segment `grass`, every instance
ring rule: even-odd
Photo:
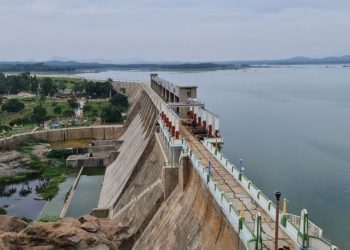
[[[46,186],[41,190],[41,194],[44,199],[48,200],[52,199],[56,195],[59,190],[58,185],[66,179],[66,175],[72,172],[74,170],[71,168],[66,167],[64,162],[61,162],[58,166],[54,166],[48,163],[41,161],[37,156],[33,155],[31,155],[32,161],[30,164],[30,168],[34,170],[36,170],[40,172],[42,177],[49,181],[47,186]]]
[[[60,216],[54,215],[55,216],[51,215],[46,215],[39,219],[39,222],[46,222],[44,223],[52,222],[56,222],[60,220],[59,217]]]
[[[92,142],[93,138],[83,138],[81,139],[75,139],[60,141],[52,142],[50,143],[52,149],[61,149],[77,147],[86,147]]]

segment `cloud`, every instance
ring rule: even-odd
[[[166,0],[135,0],[131,1],[111,0],[34,0],[28,1],[22,0],[0,1],[0,29],[3,35],[0,41],[0,60],[31,59],[41,60],[56,56],[87,59],[92,58],[118,59],[123,58],[143,58],[147,60],[220,60],[266,58],[279,58],[297,55],[320,56],[344,53],[350,53],[350,36],[347,31],[350,27],[348,19],[350,12],[350,2],[338,0],[329,1],[323,0],[290,0],[286,1],[276,0],[221,0],[217,1],[201,0]]]

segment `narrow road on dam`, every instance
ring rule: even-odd
[[[223,191],[225,195],[233,205],[238,212],[241,206],[242,201],[244,204],[244,214],[245,220],[249,228],[253,231],[254,227],[255,214],[259,212],[261,213],[262,223],[262,229],[263,249],[274,249],[274,236],[275,224],[271,217],[260,207],[234,178],[221,164],[189,130],[185,125],[180,125],[180,138],[186,139],[190,148],[201,162],[202,166],[206,166],[208,171],[208,162],[209,160],[212,167],[211,172],[213,179],[217,182],[219,189]],[[292,240],[280,229],[279,232],[279,247],[288,246],[292,249],[296,249]]]

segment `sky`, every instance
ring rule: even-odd
[[[103,62],[162,61],[214,61],[264,59],[276,59],[302,56],[315,57],[350,55],[350,0],[171,0],[11,0],[0,0],[0,61],[28,60],[71,59],[86,61],[95,60]]]

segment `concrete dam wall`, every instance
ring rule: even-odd
[[[144,92],[140,98],[137,105],[135,105],[134,110],[139,110],[132,120],[124,134],[120,138],[123,143],[120,148],[118,157],[112,164],[107,167],[101,193],[98,208],[111,208],[115,207],[117,201],[141,157],[154,133],[155,127],[155,122],[157,115],[156,109]]]
[[[165,164],[168,160],[167,148],[163,141],[159,139],[160,134],[156,132],[155,127],[157,112],[148,95],[142,93],[137,104],[130,112],[133,118],[129,123],[128,128],[120,139],[123,143],[119,150],[119,154],[116,160],[107,167],[98,207],[102,210],[109,208],[109,216],[122,225],[128,228],[128,233],[132,235],[130,239],[122,244],[121,249],[243,249],[243,245],[210,193],[189,161],[185,167],[173,168],[170,176],[164,173],[170,168]]]
[[[101,126],[79,127],[73,128],[57,129],[27,133],[19,134],[4,138],[0,139],[0,149],[8,149],[13,148],[22,143],[32,140],[39,140],[51,142],[58,141],[74,139],[91,138],[100,140],[107,139],[117,139],[122,135],[123,131],[123,125],[105,125]]]
[[[218,206],[196,171],[193,167],[189,166],[189,170],[188,182],[183,187],[180,183],[165,202],[164,201],[138,240],[134,244],[133,249],[209,249],[245,249],[238,236]]]

